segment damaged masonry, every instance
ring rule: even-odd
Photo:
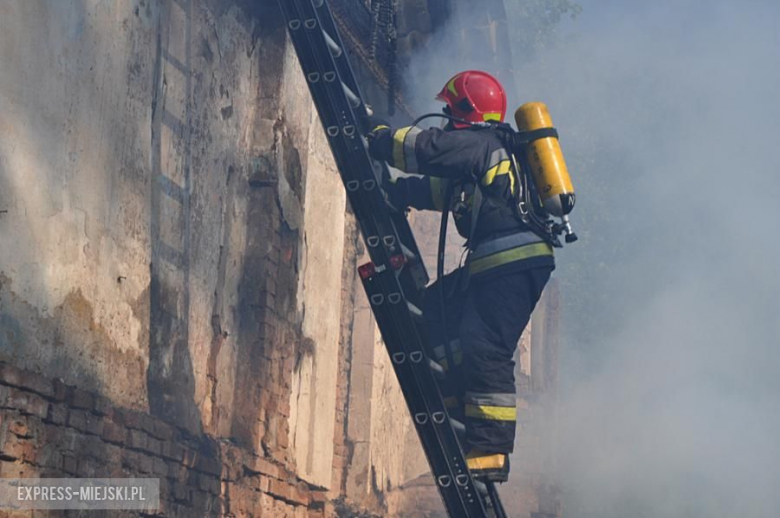
[[[114,3],[39,0],[10,2],[0,20],[3,72],[0,82],[0,373],[0,478],[159,478],[161,516],[445,516],[445,511],[357,270],[369,257],[277,1],[129,0]],[[509,72],[503,2],[485,2],[484,19],[465,16],[467,1],[330,1],[330,7],[363,95],[376,111],[398,119],[411,116],[414,100],[405,92],[398,73],[446,25],[477,42],[496,64]],[[549,284],[518,349],[515,372],[521,428],[512,461],[523,466],[500,491],[509,516],[560,517],[559,492],[552,472],[553,446],[546,438],[555,418],[559,297],[556,283]],[[409,218],[426,266],[436,265],[438,217],[418,212]],[[455,266],[463,244],[452,239],[447,248],[448,267]]]

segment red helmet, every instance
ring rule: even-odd
[[[468,70],[457,74],[448,81],[437,96],[436,99],[447,103],[452,115],[470,122],[498,121],[503,122],[505,116],[507,103],[506,94],[501,84],[491,75],[482,71]],[[455,128],[463,128],[469,125],[452,121]]]

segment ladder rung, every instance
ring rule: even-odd
[[[346,85],[342,82],[342,87],[350,105],[354,108],[358,108],[362,103],[359,97]]]
[[[399,245],[401,246],[402,253],[407,262],[407,263],[411,263],[417,260],[417,256],[410,250],[405,246],[403,244]]]
[[[407,306],[409,311],[413,317],[414,318],[419,321],[422,321],[423,317],[423,313],[422,312],[418,307],[411,303],[412,302],[407,301]]]
[[[450,418],[450,422],[452,427],[455,431],[455,432],[461,436],[465,436],[466,430],[465,425],[459,421],[455,420],[457,419]]]
[[[446,374],[443,367],[438,363],[431,359],[429,359],[429,365],[431,369],[434,373],[435,374],[440,377],[444,377]]]
[[[342,50],[334,40],[324,31],[323,32],[324,37],[333,57],[338,59],[342,54]]]

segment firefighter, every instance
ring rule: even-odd
[[[468,255],[464,266],[426,289],[424,309],[430,327],[435,327],[438,300],[447,308],[443,321],[447,329],[430,334],[444,337],[432,353],[452,369],[459,368],[455,397],[466,426],[465,446],[468,466],[474,477],[505,482],[509,472],[508,455],[513,451],[516,423],[516,395],[513,357],[520,337],[554,267],[553,248],[523,223],[517,212],[517,181],[501,130],[507,107],[505,90],[494,77],[482,71],[465,71],[448,80],[436,98],[446,104],[443,110],[451,120],[444,128],[420,129],[416,127],[394,129],[385,124],[376,124],[368,136],[370,153],[376,160],[384,160],[397,169],[422,176],[399,177],[383,186],[391,203],[397,207],[452,212],[459,235],[467,239]]]

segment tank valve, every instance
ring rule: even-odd
[[[578,236],[574,232],[572,228],[571,224],[567,215],[565,215],[561,218],[563,222],[563,230],[565,234],[564,238],[566,243],[572,243],[578,241]]]

